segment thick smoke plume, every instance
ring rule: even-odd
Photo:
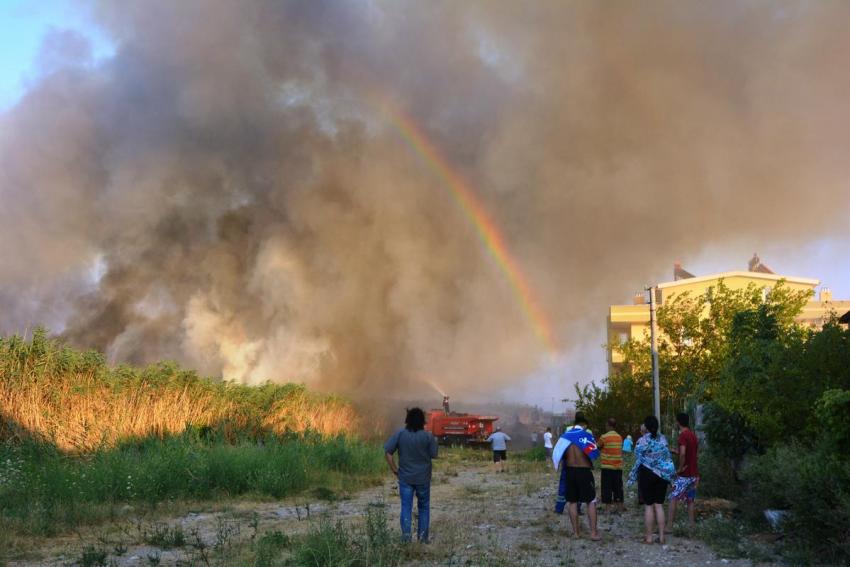
[[[590,325],[602,326],[606,305],[625,299],[647,277],[676,259],[693,257],[709,243],[754,249],[761,243],[808,240],[845,230],[850,164],[850,33],[850,6],[837,2],[643,2],[499,2],[134,0],[85,5],[116,46],[114,56],[96,61],[84,37],[58,30],[45,39],[36,74],[25,97],[0,118],[0,331],[11,332],[46,322],[76,344],[105,350],[112,361],[145,362],[169,356],[206,373],[246,381],[298,381],[355,392],[422,390],[423,379],[488,392],[538,367],[544,353],[505,280],[446,189],[381,113],[375,98],[391,98],[416,120],[487,205],[554,324],[561,348],[568,354]]]

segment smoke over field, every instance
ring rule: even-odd
[[[436,376],[443,387],[488,391],[536,368],[547,354],[511,288],[456,200],[388,118],[377,100],[390,100],[412,120],[484,205],[551,324],[558,350],[565,353],[603,319],[606,304],[625,299],[645,275],[711,245],[809,240],[845,230],[850,162],[849,6],[836,2],[459,2],[142,0],[83,4],[115,44],[115,56],[96,61],[85,38],[58,29],[45,38],[32,84],[22,100],[0,117],[0,332],[22,331],[36,323],[48,323],[74,344],[106,350],[112,361],[144,362],[168,356],[207,373],[252,383],[270,379],[356,392],[404,390]]]

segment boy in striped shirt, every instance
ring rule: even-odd
[[[600,450],[601,476],[601,495],[602,503],[606,505],[606,512],[610,512],[610,504],[614,504],[619,512],[624,512],[623,493],[622,468],[623,464],[622,449],[623,439],[615,430],[617,421],[613,418],[608,418],[607,423],[608,431],[599,438],[598,443]]]

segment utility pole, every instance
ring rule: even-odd
[[[659,364],[658,354],[657,339],[656,304],[656,293],[657,289],[654,285],[646,288],[650,294],[650,319],[651,347],[654,397],[654,413],[659,422],[661,421],[660,408]]]

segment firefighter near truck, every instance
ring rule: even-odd
[[[492,416],[454,412],[450,411],[449,396],[443,396],[443,409],[431,409],[428,413],[425,429],[433,434],[441,445],[461,445],[487,447],[487,438],[494,432],[494,422],[498,420],[498,416]]]

